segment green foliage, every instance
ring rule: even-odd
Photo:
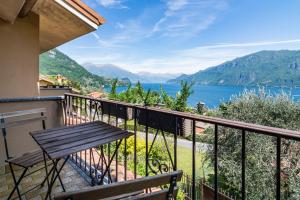
[[[191,75],[183,75],[169,82],[178,82],[185,81],[194,82],[198,84],[209,85],[249,85],[256,86],[257,84],[262,85],[283,86],[291,86],[300,85],[300,51],[294,51],[283,50],[279,51],[263,51],[252,54],[226,62],[220,65],[203,70]]]
[[[274,96],[266,93],[264,90],[260,90],[258,95],[255,91],[246,91],[241,95],[233,97],[229,103],[221,105],[219,109],[210,114],[228,119],[235,120],[275,127],[296,130],[300,130],[300,103],[294,102],[288,94],[282,93]],[[268,136],[246,132],[246,148],[247,146],[246,171],[247,199],[275,199],[276,145],[276,138]],[[236,196],[240,196],[241,173],[241,131],[234,130],[229,128],[219,127],[219,152],[218,156],[219,162],[220,184],[223,189]],[[282,198],[289,199],[299,199],[300,192],[299,185],[300,159],[299,161],[300,149],[299,143],[289,140],[283,139],[282,144],[282,186],[281,190],[282,194]],[[213,163],[213,150],[210,154]],[[211,139],[213,142],[213,134],[211,134]]]
[[[187,111],[187,101],[189,96],[193,93],[192,89],[193,83],[190,83],[182,81],[181,84],[181,88],[180,92],[177,93],[176,96],[175,100],[173,104],[173,108],[172,109],[177,111],[181,111],[182,112]]]
[[[146,105],[156,105],[160,103],[161,102],[159,93],[149,90],[147,91],[146,92],[139,81],[133,88],[131,85],[132,84],[129,84],[126,90],[118,94],[114,91],[114,89],[115,85],[112,85],[110,94],[108,95],[111,97],[116,97],[113,99],[130,103]]]
[[[116,100],[117,98],[117,90],[116,92],[117,89],[118,79],[114,79],[112,82],[111,90],[109,94],[109,98],[113,100]]]
[[[180,200],[185,200],[186,199],[185,194],[183,190],[179,188],[177,195],[177,198],[175,199]]]
[[[137,164],[137,174],[140,176],[145,176],[146,174],[146,163],[145,165],[146,157],[146,144],[145,139],[138,137],[137,138],[136,144]],[[127,159],[128,169],[132,171],[133,173],[134,169],[134,137],[131,137],[127,139],[126,148],[126,152],[125,151],[125,140],[121,145],[120,144],[118,157],[119,161],[123,161],[121,160],[124,159],[125,152],[127,157]],[[163,142],[163,141],[160,140],[156,141],[152,148],[150,153],[149,158],[158,160],[162,163],[168,163],[169,161],[168,155],[163,152],[166,152],[166,148]],[[111,151],[114,152],[115,148],[116,147],[114,143],[111,146]],[[149,175],[152,175],[151,171]],[[106,151],[107,153],[107,148]]]
[[[161,87],[161,97],[163,102],[166,106],[167,107],[173,110],[180,111],[182,112],[189,111],[187,104],[188,97],[193,93],[192,89],[193,85],[193,83],[189,83],[184,81],[181,81],[181,88],[179,92],[178,91],[175,98],[174,98],[168,95],[167,94],[165,90]]]
[[[116,100],[128,102],[129,103],[140,104],[148,106],[152,106],[163,105],[167,108],[178,111],[184,112],[189,110],[187,103],[188,97],[193,93],[192,89],[193,83],[181,82],[181,90],[177,93],[175,98],[168,95],[165,90],[161,87],[160,92],[152,91],[151,90],[145,91],[140,82],[139,82],[132,88],[131,83],[126,90],[118,94],[116,92],[116,82],[113,82],[109,96],[109,98]]]

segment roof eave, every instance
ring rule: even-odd
[[[70,12],[86,23],[90,26],[96,30],[98,29],[98,25],[99,26],[102,24],[98,24],[93,21],[90,19],[85,15],[73,6],[70,4],[69,4],[67,0],[55,0],[55,2],[59,4],[59,5],[63,7]]]

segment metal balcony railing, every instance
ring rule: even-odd
[[[123,170],[123,175],[122,179],[126,180],[131,178],[135,178],[142,175],[137,173],[137,162],[144,162],[145,170],[145,176],[170,171],[177,170],[178,156],[177,158],[178,140],[178,136],[183,132],[182,122],[189,119],[192,123],[191,135],[192,133],[192,173],[190,178],[191,184],[191,199],[198,199],[197,191],[196,168],[196,122],[210,123],[214,128],[214,143],[213,141],[214,163],[213,167],[214,175],[214,181],[213,185],[214,191],[214,198],[218,199],[220,190],[218,182],[218,167],[219,127],[231,128],[240,131],[241,137],[241,180],[240,195],[241,199],[246,199],[246,134],[261,134],[270,136],[276,138],[276,162],[273,164],[276,169],[276,180],[274,184],[276,191],[276,199],[280,199],[281,189],[281,156],[282,139],[286,139],[300,141],[300,132],[259,125],[251,124],[243,122],[179,112],[152,107],[147,107],[120,102],[102,99],[97,99],[79,95],[69,94],[65,94],[65,124],[69,125],[83,123],[90,121],[99,120],[127,129],[129,120],[133,122],[134,141],[133,144],[133,155],[128,155],[127,150],[129,147],[126,140],[124,143],[124,152],[118,152],[118,154],[123,154],[123,158],[116,156],[114,170],[110,170],[111,174],[107,176],[106,182],[108,183],[120,180],[119,170]],[[88,152],[81,152],[71,157],[74,163],[80,167],[84,173],[90,177],[92,184],[98,184],[97,175],[102,172],[107,158],[97,157],[98,161],[94,159],[98,151],[105,151],[107,156],[109,157],[114,144],[110,144],[105,147],[102,146]],[[166,163],[159,160],[152,159],[151,155],[154,143],[159,132],[161,133],[165,147],[168,160]],[[137,154],[137,141],[138,127],[142,125],[144,127],[146,147],[145,152],[145,161],[140,161]],[[154,138],[150,142],[149,135],[150,128],[154,133]],[[133,168],[128,169],[128,161],[133,158]],[[128,172],[132,169],[133,177],[128,178]],[[166,138],[172,136],[172,142],[168,142]]]

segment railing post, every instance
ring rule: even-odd
[[[115,159],[116,171],[116,182],[118,182],[118,149],[115,149],[116,153]],[[115,126],[118,127],[118,117],[119,113],[118,112],[118,107],[116,103],[115,106],[115,116],[116,114],[115,118],[116,122],[115,121]],[[118,141],[115,142],[116,148],[117,148]]]
[[[218,198],[218,126],[219,125],[215,124],[214,137],[214,199],[217,200]]]
[[[126,182],[127,179],[127,138],[125,138],[124,143],[124,178]],[[124,122],[124,129],[127,130],[127,115]],[[127,110],[127,107],[126,108]]]
[[[80,99],[80,107],[79,112],[80,122],[81,125],[82,121],[82,115],[81,117],[83,103],[82,101],[84,100],[81,98]]]
[[[192,137],[192,198],[195,199],[196,199],[196,182],[195,184],[196,180],[196,124],[195,120],[193,120],[193,124]]]
[[[138,178],[137,177],[137,151],[136,153],[137,149],[137,109],[135,106],[134,111],[134,179]]]
[[[90,106],[89,104],[89,120],[91,123],[92,119],[92,101],[90,98],[89,102]]]
[[[87,121],[87,114],[88,116],[87,112],[88,114],[87,109],[87,99],[85,98],[84,106],[85,108],[85,124]]]
[[[242,161],[242,182],[241,186],[242,196],[242,200],[245,200],[246,198],[245,179],[245,175],[246,159],[246,143],[245,139],[246,135],[245,136],[245,131],[243,128],[242,133],[242,153],[241,157]]]
[[[69,96],[68,101],[68,125],[71,125],[71,105],[72,107],[71,102],[71,98],[73,97]]]
[[[281,137],[277,136],[276,149],[276,200],[280,200],[281,196],[280,193],[281,195]]]
[[[177,169],[177,142],[178,126],[178,117],[176,117],[175,123],[176,129],[175,127],[174,142],[174,165],[173,170],[176,171]]]
[[[64,112],[63,110],[64,116],[64,125],[67,125],[67,107],[68,97],[65,93],[64,98],[64,107],[63,105]]]
[[[148,137],[148,128],[149,112],[147,108],[146,111],[146,176],[150,175],[148,173],[149,158],[148,151],[148,142],[149,144]]]

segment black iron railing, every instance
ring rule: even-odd
[[[119,180],[120,161],[122,164],[124,181],[128,179],[128,171],[133,171],[133,178],[140,176],[137,172],[137,163],[141,162],[137,156],[137,127],[144,126],[146,144],[145,157],[145,176],[152,174],[161,173],[174,170],[177,170],[177,166],[178,159],[177,155],[178,137],[183,131],[182,124],[186,119],[192,121],[192,158],[192,172],[190,180],[191,184],[191,199],[196,199],[197,182],[196,177],[196,122],[202,122],[214,125],[214,140],[213,144],[214,152],[214,186],[214,198],[218,199],[219,188],[218,181],[218,158],[219,136],[219,127],[225,127],[240,130],[241,138],[241,199],[246,199],[246,134],[259,134],[268,135],[276,138],[276,181],[274,185],[276,188],[276,200],[280,199],[281,187],[281,139],[286,139],[300,141],[300,132],[270,127],[223,119],[173,111],[169,110],[152,107],[147,107],[120,102],[102,99],[97,99],[79,95],[65,94],[65,124],[69,125],[88,122],[89,121],[100,120],[127,129],[127,124],[128,120],[133,121],[134,142],[133,145],[133,157],[130,158],[126,151],[128,147],[127,140],[124,141],[123,156],[119,161],[120,156],[117,156],[115,160],[114,178],[109,177],[111,174],[107,177],[107,183]],[[94,155],[98,150],[105,151],[107,156],[110,156],[111,149],[116,144],[110,144],[104,147],[99,147],[96,151],[90,150],[89,154],[85,151],[72,156],[72,160],[92,179],[93,184],[98,184],[97,176],[103,169],[105,158],[98,158],[98,162],[94,160]],[[161,133],[166,150],[168,162],[163,163],[159,160],[151,158],[151,151],[155,142],[159,132]],[[154,133],[154,138],[150,142],[149,135],[150,128]],[[128,169],[128,162],[133,159],[133,169]],[[173,140],[171,144],[166,138],[171,136]]]

